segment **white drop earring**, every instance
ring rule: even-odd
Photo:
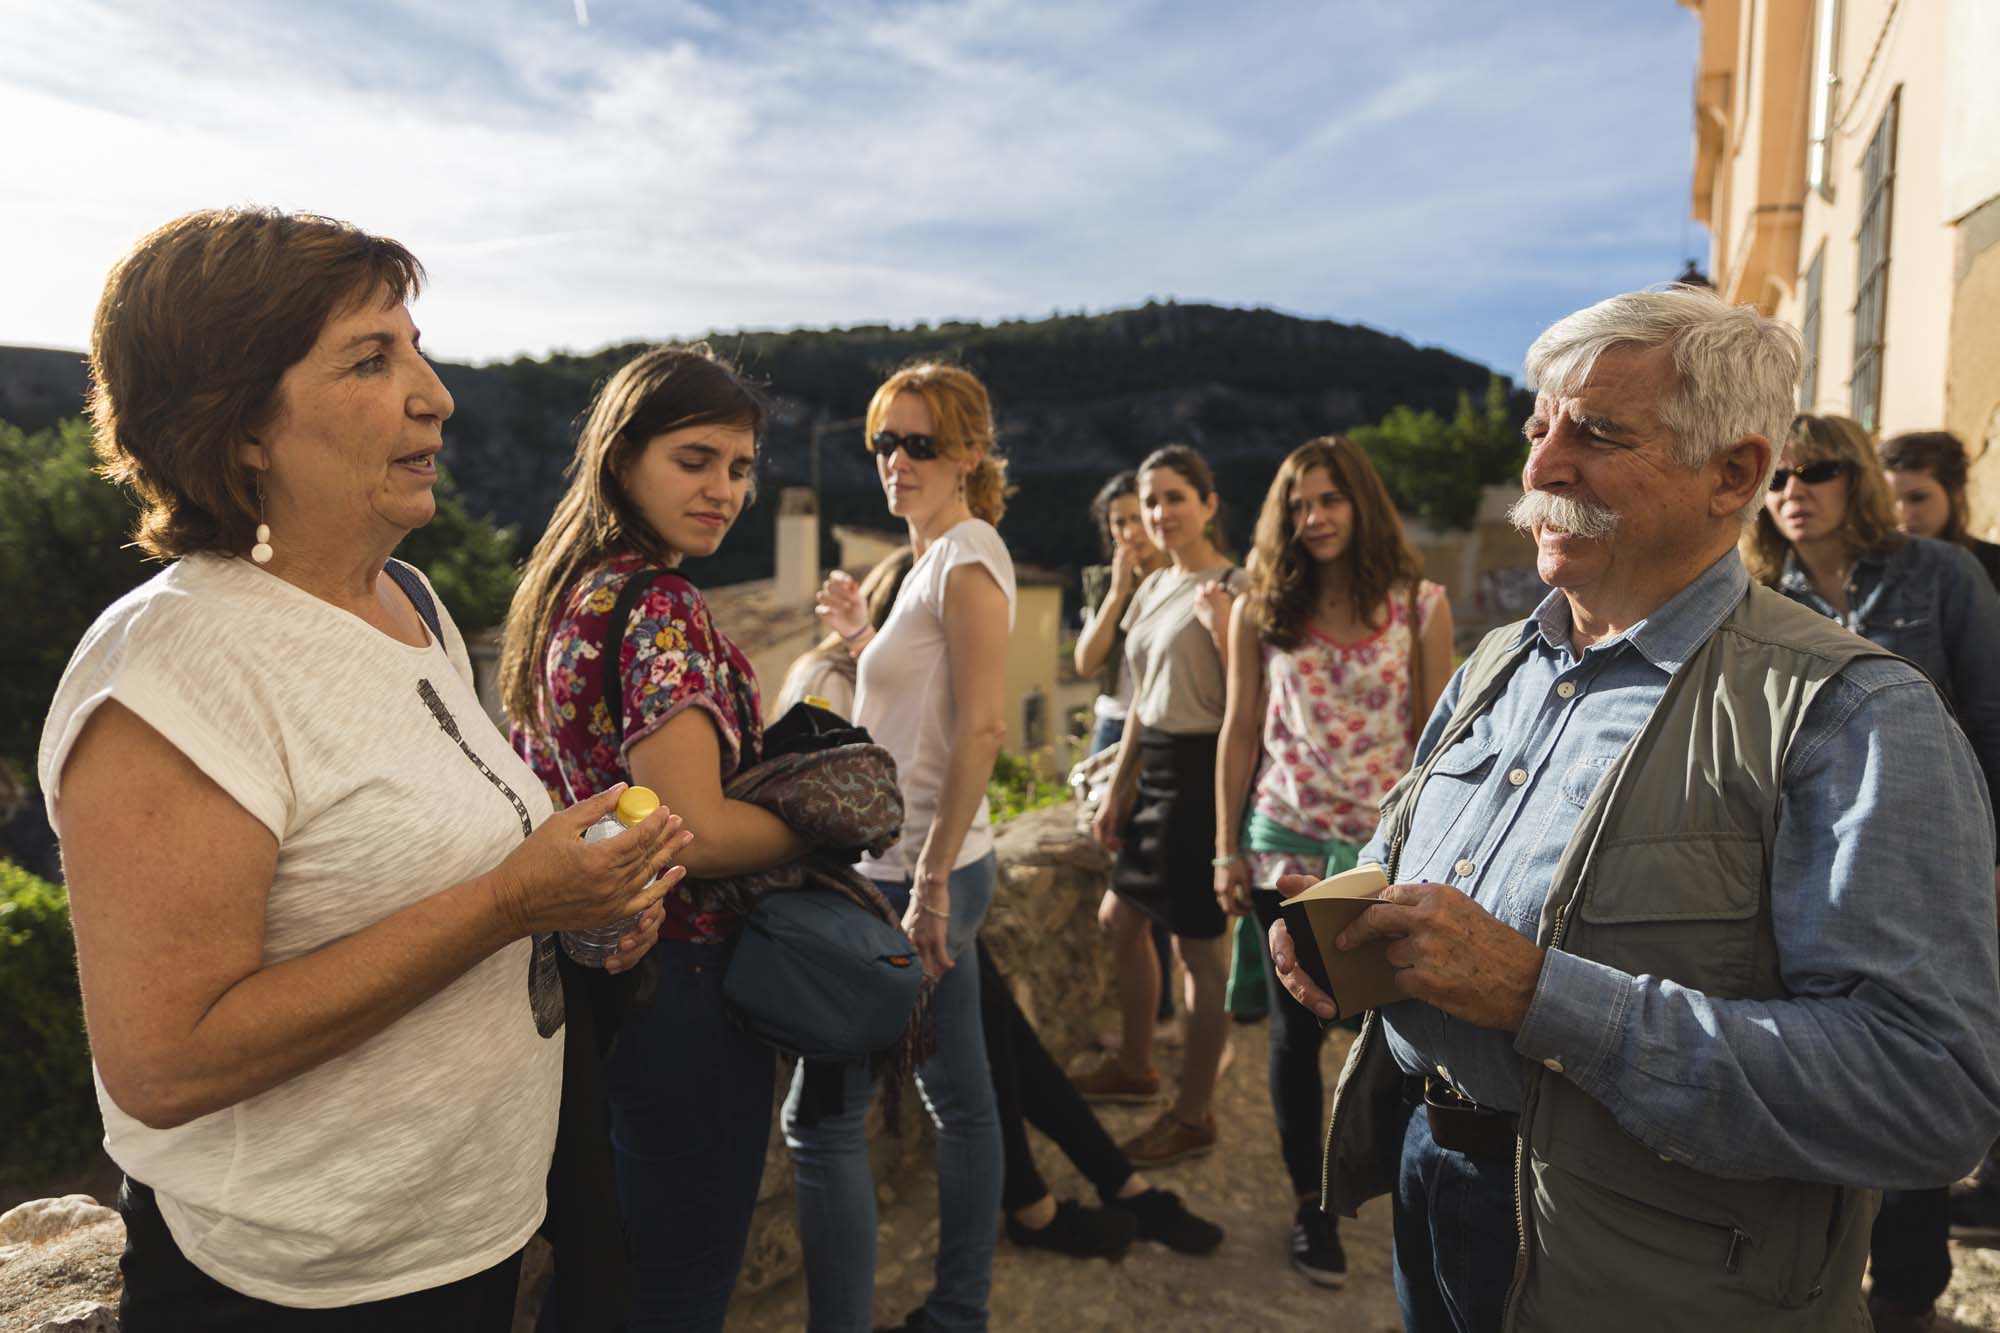
[[[274,553],[270,543],[271,531],[266,519],[266,505],[263,481],[261,474],[257,477],[256,485],[259,508],[259,522],[255,530],[255,542],[250,553],[252,560],[261,566],[270,563]]]

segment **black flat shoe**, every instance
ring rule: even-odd
[[[1189,1212],[1175,1192],[1154,1188],[1130,1198],[1118,1198],[1107,1201],[1107,1208],[1129,1212],[1138,1220],[1138,1239],[1157,1241],[1180,1253],[1199,1255],[1210,1253],[1222,1244],[1225,1234],[1222,1228]]]
[[[1139,1221],[1132,1212],[1122,1209],[1088,1207],[1071,1200],[1060,1200],[1051,1221],[1039,1229],[1028,1227],[1010,1214],[1006,1220],[1006,1234],[1014,1244],[1024,1247],[1041,1248],[1078,1258],[1103,1258],[1115,1261],[1123,1257],[1139,1232]]]

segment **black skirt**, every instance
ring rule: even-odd
[[[1141,726],[1139,734],[1140,774],[1136,804],[1121,832],[1122,845],[1113,871],[1112,890],[1121,898],[1167,926],[1174,934],[1196,939],[1220,938],[1228,923],[1213,893],[1215,782],[1218,737],[1213,734],[1179,735]]]

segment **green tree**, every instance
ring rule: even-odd
[[[65,665],[90,623],[112,602],[160,569],[129,543],[136,510],[128,494],[97,475],[89,425],[69,418],[48,429],[28,433],[0,421],[0,761],[30,772],[44,717]],[[469,633],[499,624],[514,588],[513,533],[469,513],[448,482],[440,478],[436,519],[406,539],[397,554],[426,571],[460,629]]]
[[[435,489],[438,509],[430,524],[411,532],[397,548],[397,557],[419,568],[428,576],[461,632],[467,635],[502,624],[518,579],[514,556],[515,531],[470,513],[448,476],[441,473]]]
[[[97,476],[88,424],[71,418],[31,435],[0,421],[0,762],[12,762],[24,773],[31,770],[42,724],[61,672],[90,622],[109,604],[157,571],[128,541],[136,510],[124,492]]]
[[[1403,405],[1392,409],[1377,425],[1355,428],[1351,438],[1371,456],[1399,507],[1443,528],[1463,528],[1473,522],[1484,486],[1518,479],[1526,445],[1509,406],[1506,382],[1496,375],[1490,379],[1482,406],[1475,407],[1470,395],[1461,391],[1455,413],[1448,419],[1431,410],[1417,411]]]

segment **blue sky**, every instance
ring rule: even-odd
[[[1695,16],[1670,0],[1320,0],[1319,4],[809,0],[730,5],[684,0],[374,0],[312,5],[262,0],[0,0],[0,124],[10,126],[0,244],[0,342],[81,347],[105,272],[131,240],[180,211],[235,202],[331,213],[406,242],[432,272],[416,317],[435,356],[474,361],[721,330],[1014,316],[1107,309],[1170,296],[1367,323],[1516,372],[1528,341],[1554,317],[1613,292],[1671,278],[1706,238],[1687,218]]]

